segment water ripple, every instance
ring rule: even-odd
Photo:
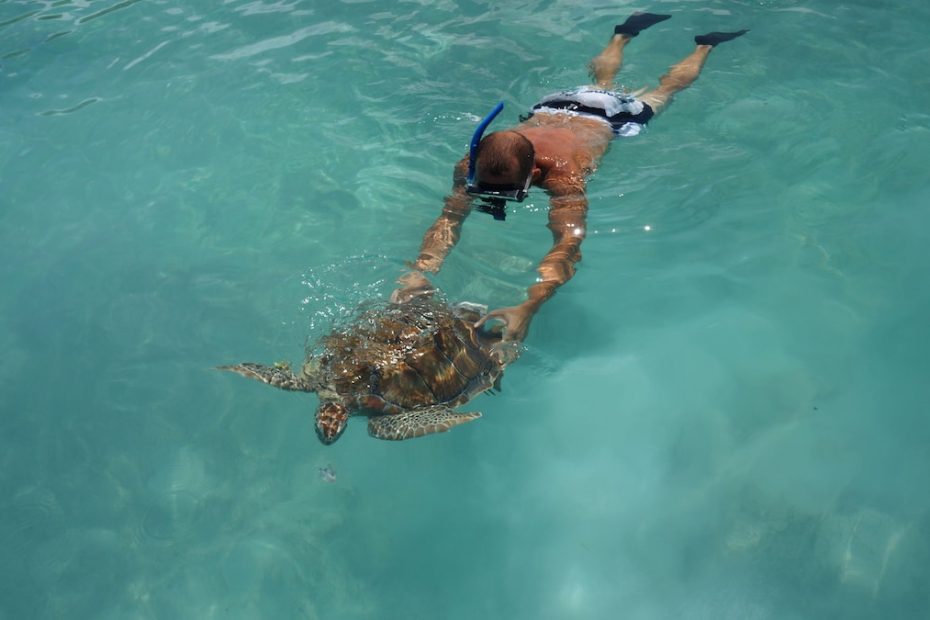
[[[125,0],[107,8],[92,14],[82,17],[77,20],[77,23],[80,24],[88,22],[113,12],[133,5],[141,0]]]
[[[128,63],[123,69],[125,71],[130,69],[139,63],[147,59],[170,42],[171,41],[163,41],[147,52],[133,60]]]
[[[101,101],[101,99],[97,97],[93,97],[82,101],[76,105],[68,108],[48,110],[38,113],[41,116],[52,116],[68,114],[75,112],[87,106],[96,102]]]
[[[57,528],[64,520],[64,512],[55,494],[48,489],[41,487],[31,487],[17,492],[12,499],[12,516],[20,532],[36,530],[46,531]]]
[[[329,21],[299,29],[289,34],[275,37],[244,46],[226,53],[212,55],[211,58],[218,60],[237,60],[254,56],[272,50],[291,46],[309,37],[335,33],[355,32],[354,28],[344,23]]]
[[[144,513],[134,536],[138,542],[143,543],[150,541],[159,542],[176,541],[184,538],[199,519],[204,504],[203,500],[192,493],[182,490],[175,490],[156,497],[157,502]]]
[[[0,22],[0,28],[25,20],[41,12],[40,10],[34,10],[9,19],[5,21]]]
[[[267,3],[258,1],[248,3],[236,8],[235,11],[247,16],[275,13],[284,13],[293,12],[295,7],[300,3],[298,2],[289,3],[283,2]]]

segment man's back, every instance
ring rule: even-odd
[[[536,165],[540,168],[542,175],[536,184],[549,190],[558,190],[561,185],[568,184],[583,188],[584,178],[595,169],[598,161],[607,149],[613,136],[612,130],[604,124],[596,120],[578,117],[536,115],[514,129],[532,142],[536,153]]]

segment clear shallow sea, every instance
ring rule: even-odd
[[[0,14],[0,618],[600,619],[605,618],[921,618],[930,613],[930,360],[930,257],[930,76],[926,2],[672,1],[649,5],[570,1],[230,2],[3,0]],[[358,419],[332,448],[319,445],[312,430],[315,397],[284,393],[210,369],[221,362],[300,360],[305,347],[363,300],[386,295],[436,213],[475,123],[500,98],[507,103],[502,126],[552,90],[586,82],[585,64],[628,13],[646,9],[674,14],[629,45],[621,83],[632,89],[649,84],[691,49],[694,33],[750,27],[751,33],[714,51],[700,79],[638,138],[615,142],[590,184],[591,212],[582,268],[534,320],[525,355],[507,371],[501,394],[475,400],[485,418],[448,434],[398,444],[371,440]],[[518,302],[548,244],[544,195],[536,193],[503,224],[475,214],[437,282],[450,297],[500,306]],[[327,465],[337,473],[331,484],[317,475]]]

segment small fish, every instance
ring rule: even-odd
[[[335,469],[330,465],[318,468],[318,474],[320,479],[325,482],[329,483],[333,483],[337,480]]]

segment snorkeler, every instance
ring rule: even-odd
[[[445,199],[442,213],[425,234],[418,257],[411,265],[412,270],[397,280],[402,285],[391,297],[396,302],[433,291],[423,272],[436,273],[459,238],[463,221],[478,199],[478,209],[503,220],[507,201],[523,201],[532,185],[545,189],[550,198],[548,225],[555,242],[538,267],[540,277],[527,290],[528,299],[517,306],[498,309],[487,314],[479,323],[494,320],[504,323],[504,340],[523,341],[535,312],[575,273],[575,265],[581,258],[580,247],[585,235],[588,202],[585,193],[587,175],[593,172],[614,137],[637,135],[650,119],[664,109],[672,96],[694,82],[713,47],[748,32],[715,32],[695,37],[696,49],[662,76],[658,87],[637,97],[613,91],[613,80],[622,63],[624,47],[643,30],[672,16],[638,12],[616,27],[608,45],[589,64],[595,84],[553,94],[540,100],[518,126],[481,136],[503,106],[502,102],[480,123],[472,139],[470,151],[455,167],[452,191]]]

